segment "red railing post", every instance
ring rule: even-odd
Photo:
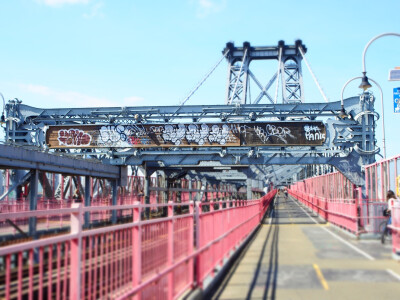
[[[168,204],[168,233],[167,260],[167,264],[168,266],[172,266],[174,262],[174,231],[173,227],[174,223],[173,214],[174,207],[173,205],[173,201],[169,201]],[[174,296],[174,273],[172,269],[168,274],[168,299],[172,300]]]
[[[79,236],[71,240],[70,259],[70,284],[69,288],[70,292],[70,299],[77,300],[81,298],[80,292],[81,290],[81,268],[82,238],[81,234],[82,232],[83,216],[81,203],[73,203],[71,208],[78,208],[78,212],[73,212],[71,215],[70,227],[71,229],[71,234],[76,234]]]
[[[195,204],[192,200],[189,205],[189,213],[193,218],[190,218],[189,225],[189,230],[188,249],[188,255],[192,255],[194,248],[194,236],[193,234],[194,230],[194,206]],[[189,272],[188,277],[189,275],[189,281],[192,285],[193,288],[194,286],[194,258],[193,258],[189,260]]]
[[[133,250],[132,259],[132,268],[133,288],[137,287],[141,282],[141,244],[141,228],[140,224],[141,220],[141,205],[139,201],[133,201],[136,206],[133,210],[133,222],[138,224],[132,230],[133,237],[132,238],[132,252]],[[141,300],[141,295],[139,291],[135,298],[137,300]]]
[[[195,203],[195,244],[196,250],[199,250],[200,246],[200,230],[201,226],[200,225],[200,220],[201,206],[198,200]],[[201,258],[200,260],[201,253],[198,253],[194,260],[195,261],[196,277],[196,285],[201,288],[203,283],[202,281],[201,274]]]

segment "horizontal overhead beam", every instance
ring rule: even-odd
[[[36,169],[41,171],[58,173],[74,175],[89,176],[111,179],[120,179],[120,168],[113,165],[106,165],[102,163],[90,161],[73,157],[63,156],[53,154],[31,149],[9,145],[0,145],[0,168],[32,169]]]
[[[174,119],[195,119],[199,122],[201,119],[216,118],[226,120],[236,120],[243,121],[254,116],[259,120],[284,117],[307,117],[336,116],[339,114],[341,107],[341,101],[326,103],[257,104],[247,104],[239,106],[233,105],[196,105],[174,106],[163,106],[151,107],[147,106],[133,107],[113,107],[91,108],[68,108],[46,109],[36,108],[22,104],[19,105],[19,112],[24,118],[35,124],[43,123],[49,125],[72,123],[76,124],[88,121],[98,124],[104,123],[115,122],[115,124],[125,124],[129,120],[128,124],[136,123],[147,124],[155,122],[161,122],[170,121]],[[359,97],[354,97],[343,100],[348,111],[350,107],[358,108],[359,101]]]

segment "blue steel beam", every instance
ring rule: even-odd
[[[199,162],[218,161],[224,165],[295,165],[324,164],[333,165],[355,183],[361,185],[363,182],[362,165],[373,162],[374,156],[379,150],[376,146],[374,131],[376,114],[373,108],[374,97],[366,92],[360,97],[354,97],[344,100],[347,118],[340,118],[341,108],[341,101],[326,103],[314,103],[223,105],[144,107],[87,108],[55,109],[40,109],[27,106],[15,101],[10,101],[7,105],[7,116],[11,121],[7,123],[7,134],[8,140],[25,144],[43,145],[45,128],[49,125],[111,124],[126,124],[130,123],[155,124],[174,120],[178,123],[188,121],[218,122],[223,121],[228,123],[274,120],[322,120],[326,127],[326,141],[320,146],[282,147],[261,146],[257,147],[226,147],[222,146],[184,149],[179,147],[123,150],[112,148],[96,149],[90,155],[96,156],[106,164],[125,165],[143,165],[147,163],[159,168],[188,166],[199,168]],[[75,151],[75,155],[88,155],[87,150]]]
[[[34,169],[40,171],[59,173],[65,174],[98,177],[110,179],[120,179],[120,167],[112,165],[105,165],[98,161],[91,161],[79,158],[57,155],[53,153],[48,153],[37,150],[29,149],[19,146],[6,145],[0,144],[0,168],[4,168],[25,169],[25,170]]]

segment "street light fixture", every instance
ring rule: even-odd
[[[370,78],[369,79],[379,88],[381,96],[382,116],[382,133],[383,137],[382,139],[383,147],[382,145],[383,151],[383,157],[386,158],[386,154],[385,135],[385,131],[384,114],[384,110],[383,93],[382,89],[378,83],[374,80]],[[341,94],[341,111],[338,116],[339,118],[343,119],[349,116],[347,114],[345,111],[344,106],[343,94],[346,87],[349,83],[357,79],[364,78],[360,76],[352,78],[346,82],[342,89]],[[360,88],[362,88],[361,85]],[[369,84],[368,80],[367,81]]]
[[[362,81],[360,85],[359,84],[359,88],[363,89],[365,91],[369,88],[373,86],[369,83],[368,78],[366,75],[366,72],[363,72]]]
[[[395,36],[400,37],[400,33],[384,33],[379,35],[378,35],[371,39],[367,44],[364,49],[362,59],[362,65],[363,69],[362,73],[363,75],[362,77],[362,81],[359,87],[363,89],[364,89],[364,91],[373,86],[369,83],[368,78],[366,75],[367,71],[366,70],[365,57],[367,50],[372,43],[373,42],[378,39],[385,36]],[[371,79],[370,79],[373,83],[377,85],[380,90],[381,96],[382,113],[383,139],[383,146],[384,160],[386,157],[385,134],[384,115],[384,111],[383,94],[382,90],[379,84],[375,81]]]

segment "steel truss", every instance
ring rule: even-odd
[[[46,150],[45,133],[49,125],[116,124],[152,124],[172,122],[221,122],[233,123],[238,122],[297,121],[322,120],[326,127],[326,141],[320,146],[282,147],[265,146],[259,147],[224,147],[180,148],[176,147],[166,148],[135,149],[131,148],[122,149],[112,148],[82,149],[70,151],[69,155],[99,158],[103,163],[118,165],[144,165],[148,168],[158,169],[187,167],[199,171],[204,170],[220,172],[222,167],[234,169],[238,167],[250,170],[250,166],[287,165],[312,165],[323,164],[334,166],[353,182],[359,185],[363,185],[362,165],[373,163],[375,154],[379,152],[375,138],[375,122],[378,116],[374,111],[374,97],[367,92],[359,97],[353,97],[344,100],[347,116],[342,118],[340,102],[318,103],[253,104],[217,105],[183,106],[135,107],[43,109],[27,106],[16,100],[9,101],[7,105],[6,142],[27,145],[33,145]],[[253,178],[261,180],[271,177],[260,171],[252,173]],[[288,178],[285,173],[283,180]],[[275,176],[276,180],[282,176]]]
[[[277,99],[270,95],[268,91],[274,83],[280,76],[282,87],[282,103],[300,102],[304,102],[303,80],[301,63],[303,58],[302,55],[306,53],[307,49],[300,39],[293,45],[287,45],[282,41],[278,42],[278,46],[260,47],[253,47],[247,42],[243,43],[243,47],[237,47],[232,43],[227,43],[223,51],[228,61],[228,78],[225,104],[248,104],[252,102],[248,95],[251,79],[260,90],[260,93],[255,99],[253,103],[258,104],[264,96],[271,103],[276,103]],[[265,86],[258,80],[250,68],[250,63],[256,60],[278,60],[278,70]],[[299,51],[303,50],[303,54]]]

